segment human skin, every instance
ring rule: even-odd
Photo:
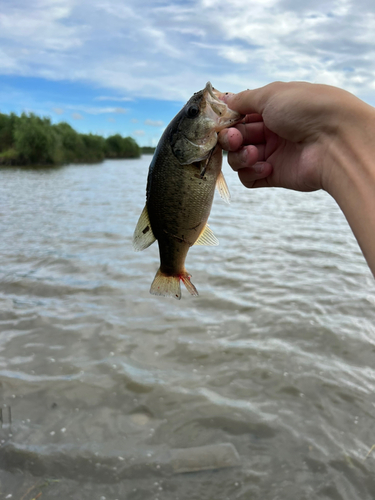
[[[350,93],[336,87],[302,82],[275,82],[259,89],[244,91],[238,94],[226,94],[224,99],[230,108],[246,115],[244,123],[220,132],[219,141],[222,147],[228,151],[228,162],[238,174],[241,181],[247,188],[270,187],[281,187],[301,191],[325,190],[335,199],[343,212],[359,244],[372,272],[375,277],[375,109]]]

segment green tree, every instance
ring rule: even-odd
[[[83,160],[84,147],[84,143],[80,134],[77,133],[67,122],[62,122],[58,124],[53,126],[56,133],[58,135],[61,146],[63,159],[62,161],[65,163],[78,162]]]
[[[126,156],[124,157],[131,158],[137,158],[141,156],[141,149],[134,139],[130,137],[125,137],[123,140],[124,144],[124,148],[126,152]]]
[[[24,113],[19,117],[14,114],[6,115],[0,113],[0,164],[19,164],[23,165],[30,164],[56,164],[78,162],[95,162],[102,161],[105,157],[112,158],[135,158],[140,156],[141,149],[132,137],[122,137],[119,133],[105,139],[99,135],[91,134],[79,134],[66,121],[52,126],[50,118],[41,118],[32,113]]]
[[[0,113],[0,152],[5,151],[14,147],[14,129],[16,121],[20,119],[13,113],[7,115]]]
[[[135,158],[140,156],[141,151],[137,143],[131,137],[127,137],[123,138],[120,134],[116,134],[111,136],[106,139],[106,156],[109,158]]]
[[[105,139],[99,135],[89,134],[80,134],[83,141],[84,147],[84,161],[102,161],[105,157]]]
[[[41,164],[50,164],[58,162],[60,155],[58,149],[58,141],[57,136],[52,129],[50,120],[47,117],[42,119],[31,113],[27,116],[24,112],[16,122],[14,132],[14,140],[15,148],[22,163]]]

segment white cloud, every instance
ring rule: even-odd
[[[211,80],[218,89],[236,91],[265,84],[276,79],[292,80],[299,79],[335,84],[357,93],[372,94],[375,77],[375,16],[372,0],[335,0],[328,2],[321,0],[250,0],[245,3],[241,0],[194,0],[184,3],[168,1],[151,3],[145,0],[110,0],[20,0],[2,3],[0,22],[1,49],[0,54],[0,73],[86,82],[129,96],[112,98],[107,95],[99,96],[96,101],[124,101],[137,97],[177,100],[185,100]],[[101,112],[118,113],[121,108],[106,108],[113,110]]]
[[[119,114],[123,114],[127,113],[128,110],[124,108],[120,107],[116,107],[113,112]]]
[[[74,120],[81,120],[85,118],[81,115],[82,114],[77,113],[72,113],[72,115],[71,115]]]
[[[162,127],[164,125],[163,121],[159,120],[156,120],[146,119],[144,123],[146,125],[156,127]]]
[[[101,101],[115,101],[119,102],[126,101],[133,101],[134,99],[130,97],[125,97],[107,96],[99,96],[94,99],[94,100]]]
[[[60,115],[64,114],[64,110],[61,108],[55,107],[57,108],[53,108],[52,111],[57,114]]]
[[[137,130],[133,131],[133,134],[137,136],[143,136],[145,135],[145,131],[143,130]]]
[[[0,64],[1,72],[4,74],[10,74],[17,73],[21,70],[20,69],[18,65],[18,61],[16,57],[12,54],[7,53],[6,51],[0,48]]]
[[[71,26],[70,23],[65,23],[71,16],[74,4],[74,0],[37,0],[34,2],[10,2],[2,6],[2,12],[0,18],[0,30],[2,38],[24,45],[24,56],[32,55],[34,50],[53,51],[65,52],[68,49],[82,45],[85,29],[85,25],[75,26]],[[23,43],[28,39],[28,44]]]
[[[69,105],[65,106],[69,109],[72,109],[80,111],[89,114],[93,115],[108,114],[124,114],[128,112],[129,111],[125,108],[119,107],[95,107],[80,105]]]

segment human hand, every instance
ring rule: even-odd
[[[329,86],[297,82],[288,83],[276,82],[255,90],[249,90],[236,94],[227,94],[224,98],[229,108],[246,115],[244,122],[232,128],[221,131],[219,135],[219,141],[222,147],[228,151],[228,161],[246,187],[282,187],[302,191],[311,191],[323,188],[329,191],[332,164],[327,153],[338,132],[341,124],[350,113],[351,106],[358,105],[359,100],[344,90]]]
[[[223,96],[229,108],[246,115],[244,122],[219,133],[219,144],[228,151],[228,161],[246,187],[282,187],[301,191],[326,190],[337,202],[347,219],[370,267],[375,277],[375,143],[375,109],[348,92],[335,87],[299,82],[288,83],[274,82],[262,88]]]

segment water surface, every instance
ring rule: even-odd
[[[97,165],[73,165],[52,169],[1,169],[0,174],[0,399],[3,410],[0,456],[0,498],[31,500],[41,491],[43,499],[209,500],[374,499],[375,486],[375,451],[367,456],[375,440],[375,282],[342,213],[326,193],[304,194],[274,189],[248,191],[225,166],[225,173],[233,199],[229,207],[216,196],[209,224],[220,241],[220,247],[195,247],[190,250],[186,265],[201,296],[192,298],[185,289],[181,301],[150,296],[149,288],[158,266],[158,245],[136,254],[130,245],[133,231],[144,204],[149,155],[138,160],[110,161]],[[171,450],[212,445],[231,442],[240,456],[240,466],[184,474],[172,472],[168,458]]]

